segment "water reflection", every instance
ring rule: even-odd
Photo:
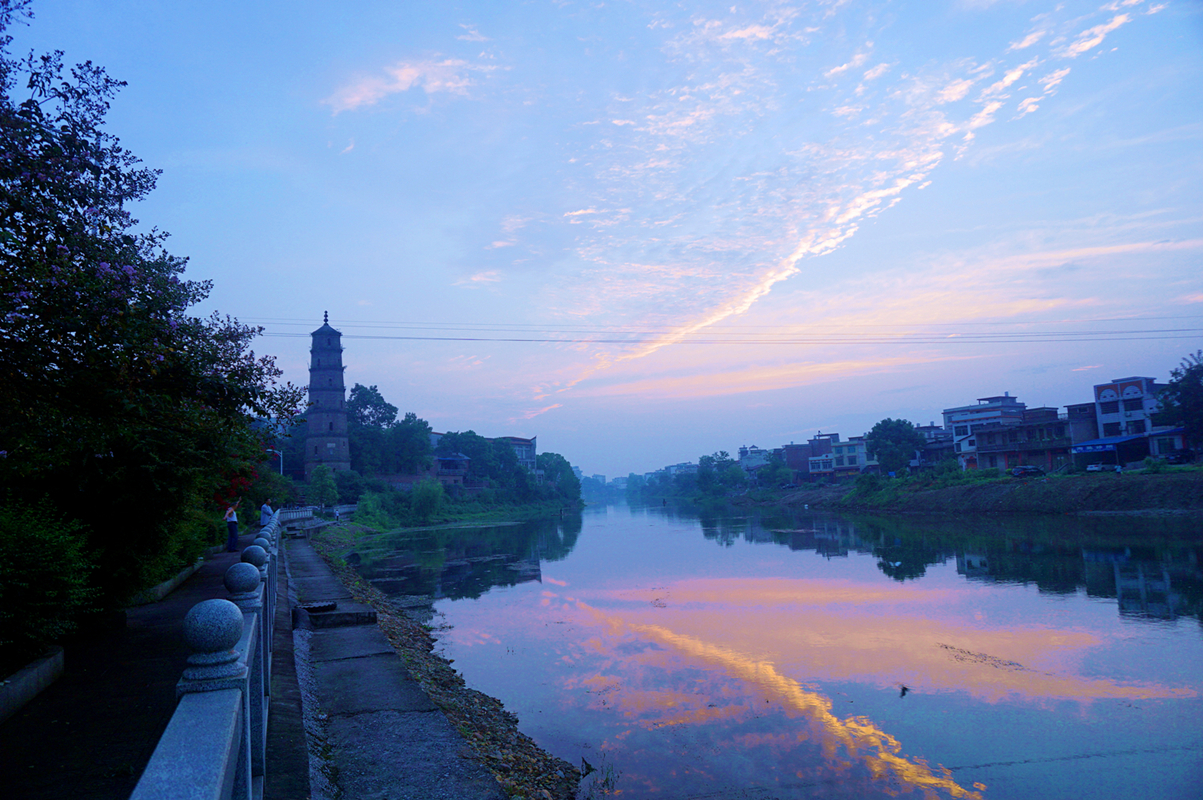
[[[365,546],[344,556],[361,575],[386,594],[431,599],[458,599],[479,597],[493,587],[510,586],[542,579],[541,562],[560,561],[571,552],[582,527],[582,515],[577,512],[554,519],[542,519],[515,525],[441,528],[394,532],[377,537]]]
[[[573,761],[607,758],[622,772],[618,785],[625,797],[958,797],[1191,796],[1199,777],[1203,636],[1182,622],[1200,615],[1200,548],[1191,525],[1175,521],[882,519],[808,515],[723,514],[658,507],[645,509],[592,509],[581,519],[488,529],[433,531],[387,538],[359,554],[361,571],[382,588],[446,598],[435,606],[449,624],[439,643],[471,685],[501,698],[540,744]],[[1107,768],[1083,771],[1086,757]]]

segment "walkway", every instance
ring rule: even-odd
[[[209,557],[197,572],[161,602],[128,609],[124,623],[66,644],[66,674],[0,727],[0,781],[4,796],[32,800],[128,800],[176,706],[175,688],[189,655],[181,631],[186,612],[200,600],[228,596],[222,582],[225,570],[241,556],[222,552]],[[317,697],[327,715],[332,770],[345,797],[438,798],[501,800],[505,795],[491,774],[467,755],[466,743],[411,678],[375,624],[370,610],[351,602],[348,593],[304,539],[285,539],[293,597],[305,602],[337,600],[337,612],[313,615],[314,629],[296,632],[304,639],[302,669],[310,665]],[[294,647],[289,586],[282,572],[277,605],[264,800],[309,797],[309,767]],[[254,532],[242,536],[240,547],[250,545]]]

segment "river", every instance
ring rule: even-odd
[[[520,728],[548,751],[593,770],[582,784],[582,797],[747,799],[917,797],[1046,798],[1198,798],[1203,788],[1203,538],[1198,520],[1111,518],[873,519],[820,514],[756,514],[610,505],[558,520],[495,528],[391,535],[373,552],[361,554],[360,572],[396,595],[432,594],[439,646],[472,687],[501,699],[520,718]]]

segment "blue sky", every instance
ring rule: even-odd
[[[293,382],[306,383],[307,337],[326,311],[345,336],[348,383],[376,384],[388,400],[444,429],[531,436],[590,473],[643,472],[719,449],[802,441],[819,430],[857,436],[885,416],[938,421],[940,409],[1008,391],[1033,406],[1086,401],[1092,385],[1129,374],[1166,378],[1182,356],[1203,346],[1203,150],[1203,6],[1184,0],[744,3],[257,3],[42,1],[30,26],[16,31],[16,49],[63,49],[69,62],[92,60],[129,84],[111,108],[110,130],[163,177],[134,215],[173,234],[171,250],[190,259],[190,277],[215,281],[209,307],[267,328],[259,349],[275,354]]]

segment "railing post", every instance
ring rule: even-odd
[[[188,659],[188,665],[177,685],[177,697],[195,693],[234,689],[240,690],[242,698],[238,748],[233,785],[233,798],[252,800],[251,762],[249,669],[246,664],[240,663],[240,655],[236,648],[243,639],[245,628],[244,613],[232,602],[222,599],[209,599],[196,604],[187,614],[184,621],[184,636],[193,653]]]
[[[249,670],[251,769],[252,776],[265,775],[266,737],[266,685],[270,679],[267,670],[267,655],[263,647],[262,633],[263,629],[263,585],[257,569],[250,563],[236,563],[227,570],[224,577],[224,585],[230,593],[230,602],[234,603],[253,624],[257,621],[260,634],[251,643],[246,659]]]

